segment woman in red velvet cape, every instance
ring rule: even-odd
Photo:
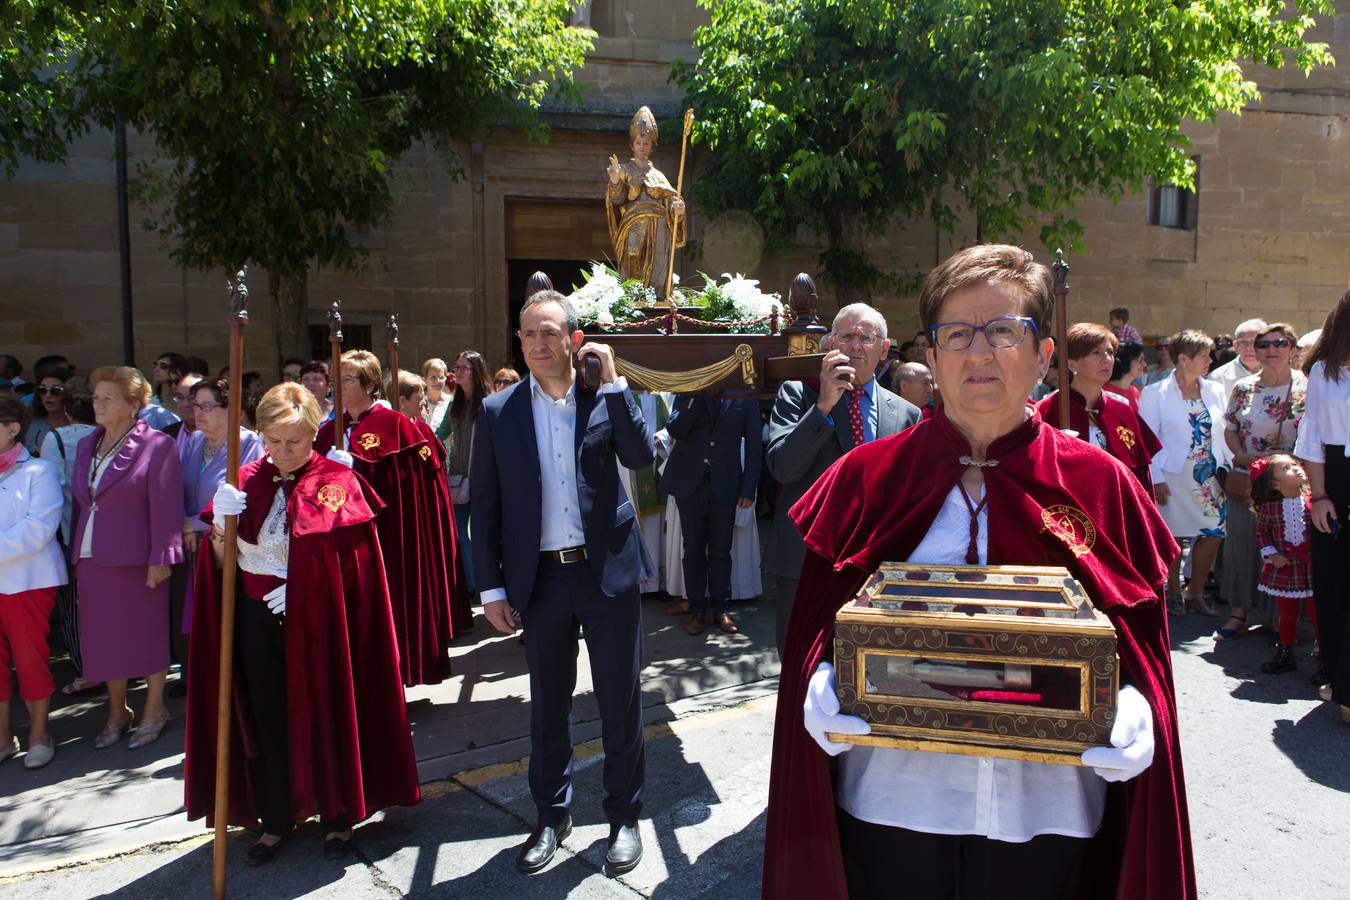
[[[1139,415],[1137,404],[1132,405],[1121,394],[1103,390],[1110,375],[1113,356],[1118,345],[1116,337],[1109,328],[1093,323],[1079,323],[1070,328],[1068,334],[1068,357],[1074,385],[1069,391],[1069,422],[1061,423],[1059,412],[1059,391],[1052,392],[1036,404],[1043,419],[1051,427],[1073,430],[1081,440],[1090,441],[1090,429],[1095,426],[1100,432],[1105,445],[1104,449],[1127,467],[1151,496],[1152,486],[1150,467],[1153,456],[1162,449],[1161,442]],[[1093,397],[1093,410],[1090,416],[1085,394]],[[1103,361],[1102,356],[1107,352],[1112,355]]]
[[[948,495],[979,458],[988,515],[987,564],[1062,565],[1071,571],[1116,628],[1122,683],[1135,687],[1150,707],[1155,751],[1150,765],[1134,779],[1108,784],[1102,822],[1084,848],[1077,897],[1158,900],[1189,900],[1197,896],[1185,798],[1163,590],[1168,565],[1179,551],[1147,494],[1126,467],[1087,444],[1050,427],[1023,401],[1036,376],[1034,354],[1023,383],[1008,386],[1008,413],[1021,421],[977,454],[943,409],[904,433],[857,447],[830,468],[790,511],[808,549],[786,639],[775,723],[762,895],[769,900],[846,898],[849,891],[840,844],[831,760],[805,729],[803,710],[809,683],[821,662],[831,657],[834,616],[882,562],[907,560],[933,524]],[[990,344],[981,343],[982,361],[933,364],[936,350],[929,357],[948,403],[957,391],[987,392],[1009,373]],[[1016,269],[1024,253],[1016,248],[982,246],[956,255],[1006,256]],[[926,328],[943,322],[941,294],[933,310],[925,305],[928,283],[920,302]],[[1049,274],[1042,269],[1043,295],[1039,331],[1050,318]],[[1043,356],[1053,343],[1043,341]]]
[[[352,470],[313,454],[297,475],[286,501],[290,529],[285,625],[286,683],[276,688],[285,691],[288,713],[291,808],[296,822],[314,815],[358,821],[385,807],[416,804],[421,796],[398,670],[397,650],[374,519],[380,503]],[[191,642],[185,773],[185,802],[189,819],[213,819],[220,624],[220,573],[212,553],[200,553],[197,560]],[[240,690],[236,655],[235,717],[231,735],[229,824],[251,827],[259,820],[248,761],[259,752],[245,690]],[[279,485],[279,470],[268,458],[248,464],[240,471],[240,483],[249,503],[239,522],[239,538],[254,543]],[[243,580],[236,604],[261,602],[243,595]],[[211,522],[213,510],[208,506],[202,518]]]
[[[445,481],[443,457],[437,454],[437,440],[417,428],[409,418],[375,401],[381,376],[379,362],[367,351],[349,351],[343,355],[343,426],[350,429],[346,446],[356,472],[365,479],[385,506],[376,517],[399,649],[403,685],[437,684],[451,675],[448,647],[453,637],[451,609],[468,605],[466,586],[457,552],[453,514]],[[326,453],[334,446],[333,420],[323,423],[315,443],[317,452]]]

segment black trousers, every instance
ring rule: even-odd
[[[980,836],[932,834],[863,822],[838,809],[839,832],[850,900],[865,900],[901,897],[913,900],[1070,900],[1075,896],[1086,840],[1055,835],[1040,835],[1024,843],[1003,842]]]
[[[186,610],[187,595],[194,571],[195,555],[184,550],[184,562],[171,566],[170,583],[170,649],[172,659],[180,664],[181,668],[180,678],[186,683],[188,669],[188,657],[189,635],[183,633],[182,625]]]
[[[531,750],[529,784],[541,824],[557,825],[567,816],[572,800],[572,741],[570,715],[576,680],[577,624],[583,626],[595,694],[601,717],[604,758],[603,779],[606,795],[602,806],[611,824],[634,823],[638,818],[645,775],[645,757],[639,677],[643,645],[640,598],[636,589],[615,597],[604,596],[588,561],[565,565],[541,559],[532,598],[522,614],[531,693]]]
[[[706,474],[694,491],[685,497],[676,499],[680,519],[683,542],[682,564],[686,590],[691,612],[702,613],[711,605],[714,613],[729,611],[732,560],[731,553],[737,504],[720,502],[713,493],[710,478]]]
[[[289,834],[295,824],[290,789],[284,617],[272,613],[265,602],[249,598],[239,592],[236,604],[236,651],[260,752],[249,764],[255,805],[265,833],[277,835]],[[344,814],[322,820],[324,831],[346,832],[352,825]]]
[[[1324,445],[1326,489],[1334,505],[1341,524],[1341,533],[1335,538],[1314,528],[1311,532],[1311,569],[1319,630],[1319,646],[1323,668],[1332,685],[1333,699],[1339,704],[1350,706],[1350,461],[1346,455],[1346,448],[1335,445]]]

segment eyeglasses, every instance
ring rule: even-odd
[[[1028,331],[1037,332],[1035,323],[1030,317],[999,317],[990,320],[983,325],[961,322],[939,323],[931,329],[934,342],[939,351],[963,351],[969,349],[977,332],[982,332],[990,347],[996,349],[1010,349],[1018,346],[1024,341]]]
[[[39,386],[35,388],[35,393],[40,396],[43,395],[49,395],[58,397],[64,395],[64,388],[61,386]]]
[[[1285,348],[1292,347],[1293,343],[1286,339],[1282,338],[1270,339],[1256,340],[1254,346],[1258,349]]]
[[[154,367],[158,370],[167,370],[171,367],[172,363],[168,361],[161,360],[156,362]]]
[[[512,379],[503,378],[494,380],[494,386],[499,387],[508,386],[517,382]]]
[[[879,333],[867,332],[846,332],[834,335],[834,343],[841,345],[845,345],[857,343],[865,347],[870,347],[875,345],[882,339]]]
[[[200,403],[192,404],[185,404],[185,408],[194,408],[196,412],[208,415],[217,410],[225,408],[223,404],[215,403]]]
[[[457,364],[451,367],[451,370],[457,372],[473,372],[473,366],[469,364]]]

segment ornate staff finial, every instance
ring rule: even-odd
[[[1055,291],[1058,296],[1065,296],[1069,289],[1067,279],[1070,268],[1069,264],[1064,261],[1064,253],[1062,249],[1057,249],[1055,253],[1055,260],[1052,266],[1055,284]]]
[[[789,292],[789,303],[795,315],[795,324],[803,325],[810,324],[817,324],[818,294],[816,285],[812,277],[808,274],[803,272],[798,274],[794,279]]]
[[[390,345],[395,346],[399,345],[399,328],[397,320],[397,314],[390,313],[387,320],[386,327],[387,340]]]
[[[525,290],[524,299],[527,300],[536,293],[546,290],[554,290],[554,286],[549,276],[544,271],[537,271],[529,277]]]
[[[248,320],[247,304],[249,292],[246,282],[248,268],[245,264],[227,283],[227,289],[230,300],[230,318],[242,324],[247,324]]]
[[[334,300],[327,314],[330,340],[335,340],[340,343],[343,339],[341,308],[341,300]]]

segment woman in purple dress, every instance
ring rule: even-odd
[[[227,455],[225,447],[228,427],[228,400],[230,385],[228,376],[222,375],[203,380],[192,387],[190,400],[195,412],[196,430],[188,437],[180,455],[183,486],[183,541],[187,578],[180,633],[189,635],[191,627],[193,561],[201,539],[211,526],[201,520],[200,513],[209,505],[217,487],[225,480]],[[240,466],[265,456],[262,442],[256,433],[240,427]]]
[[[134,749],[157,740],[170,717],[164,705],[165,683],[169,662],[169,578],[172,565],[182,561],[183,500],[181,470],[174,439],[154,430],[136,415],[149,400],[150,388],[141,372],[131,367],[102,367],[90,374],[97,429],[79,443],[72,480],[74,526],[70,551],[83,587],[78,611],[85,678],[107,683],[109,702],[107,723],[93,744],[100,749],[115,745],[132,726],[133,714],[127,703],[127,679],[144,677],[147,682],[145,709],[130,746]]]

